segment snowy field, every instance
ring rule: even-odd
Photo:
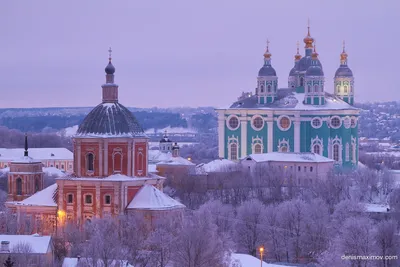
[[[290,266],[294,266],[292,265],[287,265],[271,264],[264,262],[261,264],[260,259],[253,256],[247,254],[243,254],[233,253],[231,256],[231,262],[230,267],[259,267],[257,266],[266,267],[277,267]]]

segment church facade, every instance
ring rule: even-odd
[[[133,114],[118,101],[118,85],[114,83],[114,75],[115,69],[112,63],[110,54],[109,62],[105,69],[106,75],[106,83],[102,85],[102,102],[89,113],[80,125],[76,134],[73,138],[74,150],[74,170],[73,174],[58,178],[55,184],[43,189],[43,181],[42,164],[29,157],[26,144],[26,154],[22,159],[11,164],[9,178],[9,201],[6,206],[17,212],[19,219],[33,219],[33,229],[24,229],[24,232],[31,231],[42,233],[51,233],[67,223],[73,223],[81,225],[94,219],[125,214],[140,214],[151,221],[155,218],[162,216],[171,216],[175,218],[179,218],[185,206],[162,192],[165,178],[148,171],[148,138]],[[17,172],[30,170],[29,174]]]
[[[300,55],[298,47],[293,68],[289,74],[287,88],[278,88],[278,76],[271,62],[271,56],[268,43],[264,58],[264,64],[259,71],[255,93],[243,93],[241,97],[228,108],[217,108],[218,115],[219,157],[231,160],[238,160],[250,154],[257,154],[273,152],[312,152],[333,159],[337,166],[350,167],[356,167],[358,162],[358,125],[359,109],[354,107],[354,76],[347,63],[347,54],[343,44],[343,50],[340,56],[340,65],[336,72],[333,80],[334,86],[334,93],[325,92],[325,74],[308,27],[308,35],[304,38],[305,48],[305,56]]]

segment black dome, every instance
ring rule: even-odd
[[[108,74],[114,74],[115,72],[115,68],[111,62],[110,60],[107,66],[106,65],[105,72]]]
[[[301,72],[302,71],[307,71],[310,66],[312,66],[312,60],[311,56],[306,56],[302,58],[301,58],[297,66],[297,70]],[[317,64],[322,70],[322,65],[320,61],[318,60],[317,59]]]
[[[85,118],[78,128],[77,135],[85,136],[86,135],[110,137],[118,137],[123,136],[130,137],[141,136],[145,136],[144,132],[142,128],[139,124],[137,120],[132,113],[125,107],[117,102],[118,103],[104,103],[100,104],[93,109]]]
[[[274,68],[270,65],[264,65],[259,71],[258,76],[276,76],[276,72]]]
[[[353,75],[352,71],[351,70],[347,65],[341,65],[337,70],[335,74],[335,77],[352,77]]]
[[[305,76],[324,76],[324,73],[321,67],[319,66],[310,66],[307,70]]]

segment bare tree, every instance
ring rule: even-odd
[[[203,267],[207,267],[211,266],[216,267],[225,267],[229,266],[229,261],[228,257],[230,248],[222,246],[224,245],[218,234],[217,226],[211,222],[210,218],[201,216],[195,213],[191,216],[184,217],[183,226],[177,238],[174,248],[173,260],[174,266]]]
[[[30,243],[20,242],[13,246],[12,251],[10,251],[14,254],[15,264],[16,267],[23,267],[30,266],[30,264],[37,263],[41,260],[37,259],[36,258],[36,263],[35,261],[33,255],[33,249]]]
[[[91,223],[87,225],[87,230],[89,234],[90,238],[85,244],[84,252],[83,254],[85,259],[91,260],[92,265],[96,265],[99,260],[104,267],[109,267],[114,262],[118,260],[124,260],[126,256],[125,250],[119,237],[117,229],[118,224],[116,220],[112,218],[105,218],[101,219],[95,220]]]
[[[365,217],[365,207],[357,201],[356,201],[348,199],[342,201],[336,205],[333,213],[331,216],[331,227],[333,232],[338,233],[342,228],[343,224],[348,218],[353,217]]]
[[[382,221],[376,225],[376,231],[374,234],[375,241],[377,254],[383,256],[383,258],[380,266],[384,267],[397,266],[399,262],[395,262],[394,260],[389,260],[384,257],[387,256],[398,255],[399,251],[399,237],[397,234],[397,223],[391,220],[389,221]]]
[[[263,227],[264,222],[265,218],[265,206],[259,201],[254,199],[244,202],[237,210],[237,214],[235,228],[235,237],[236,243],[240,252],[244,252],[256,256],[257,248],[265,242],[265,233]]]

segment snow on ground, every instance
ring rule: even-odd
[[[389,205],[383,204],[378,204],[366,203],[364,204],[367,212],[378,213],[384,213],[388,212],[387,209],[388,207],[389,209]]]
[[[263,261],[262,266],[260,259],[255,257],[251,255],[245,254],[233,253],[231,256],[231,260],[230,267],[256,267],[260,266],[265,267],[277,267],[290,266],[294,266],[292,265],[285,265],[273,264],[267,263]]]
[[[159,148],[160,144],[159,142],[149,142],[149,149],[155,148]],[[193,142],[178,142],[178,145],[181,147],[185,145],[191,146],[189,145],[195,145],[199,143]]]

